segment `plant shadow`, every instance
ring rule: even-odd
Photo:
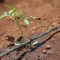
[[[35,48],[31,48],[31,50],[23,53],[18,59],[15,60],[21,60],[27,53],[35,51],[37,49],[43,45],[48,41],[56,34],[60,32],[60,31],[57,31],[54,33],[48,38],[41,43],[36,44],[36,47]]]

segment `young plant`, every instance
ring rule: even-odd
[[[20,25],[19,24],[18,18],[15,17],[20,17],[26,25],[29,25],[29,21],[28,20],[23,14],[23,13],[20,12],[20,13],[15,9],[17,8],[13,8],[13,9],[6,12],[4,12],[4,13],[1,17],[0,15],[0,19],[4,18],[8,16],[13,20],[15,21],[19,28],[20,33],[21,33],[23,38],[24,38],[23,35],[22,29]]]
[[[11,19],[15,21],[19,28],[19,30],[22,35],[22,43],[24,40],[24,36],[21,26],[19,24],[18,17],[20,17],[22,21],[23,21],[25,25],[29,25],[29,21],[28,18],[36,19],[35,18],[37,17],[29,16],[27,19],[26,15],[25,17],[23,13],[19,12],[18,12],[16,8],[14,8],[6,12],[4,12],[4,13],[1,17],[0,15],[0,19],[4,18],[9,16]]]

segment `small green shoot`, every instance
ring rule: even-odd
[[[1,17],[0,15],[0,19],[4,18],[9,16],[11,19],[15,20],[15,21],[19,28],[20,33],[21,32],[23,38],[23,34],[21,26],[20,27],[19,22],[17,18],[14,17],[20,17],[26,25],[29,25],[29,21],[28,20],[23,14],[23,13],[20,12],[20,13],[15,9],[17,8],[13,8],[13,9],[6,12],[4,12],[4,13]]]
[[[23,38],[24,38],[23,34],[24,36],[21,26],[19,24],[18,18],[15,17],[20,17],[24,23],[25,25],[29,25],[29,21],[27,17],[21,12],[18,12],[16,8],[14,8],[6,12],[4,12],[4,13],[1,17],[0,15],[0,19],[4,18],[9,16],[11,19],[15,21],[19,28],[20,33],[21,33]],[[30,18],[35,19],[37,17],[30,16]]]
[[[0,19],[4,18],[8,16],[7,12],[5,12],[1,17],[0,15]]]

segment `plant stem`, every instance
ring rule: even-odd
[[[15,21],[19,28],[20,33],[21,33],[23,38],[22,41],[24,41],[24,37],[23,34],[24,36],[21,26],[19,24],[18,19],[15,19]]]
[[[24,38],[23,34],[24,36],[21,26],[19,24],[18,19],[16,17],[15,19],[11,16],[9,17],[13,19],[11,20],[14,20],[18,26],[19,27],[19,31],[22,35],[22,41],[21,42],[25,41],[24,40]]]

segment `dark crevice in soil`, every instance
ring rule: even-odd
[[[20,60],[28,53],[30,52],[24,52],[21,56],[14,60]]]
[[[37,44],[36,45],[34,48],[32,46],[29,51],[25,52],[19,57],[16,59],[14,60],[19,60],[23,59],[23,58],[27,53],[32,52],[39,48],[40,47],[48,41],[56,34],[60,32],[60,31],[56,31],[56,32],[51,35],[51,36],[41,43]]]

